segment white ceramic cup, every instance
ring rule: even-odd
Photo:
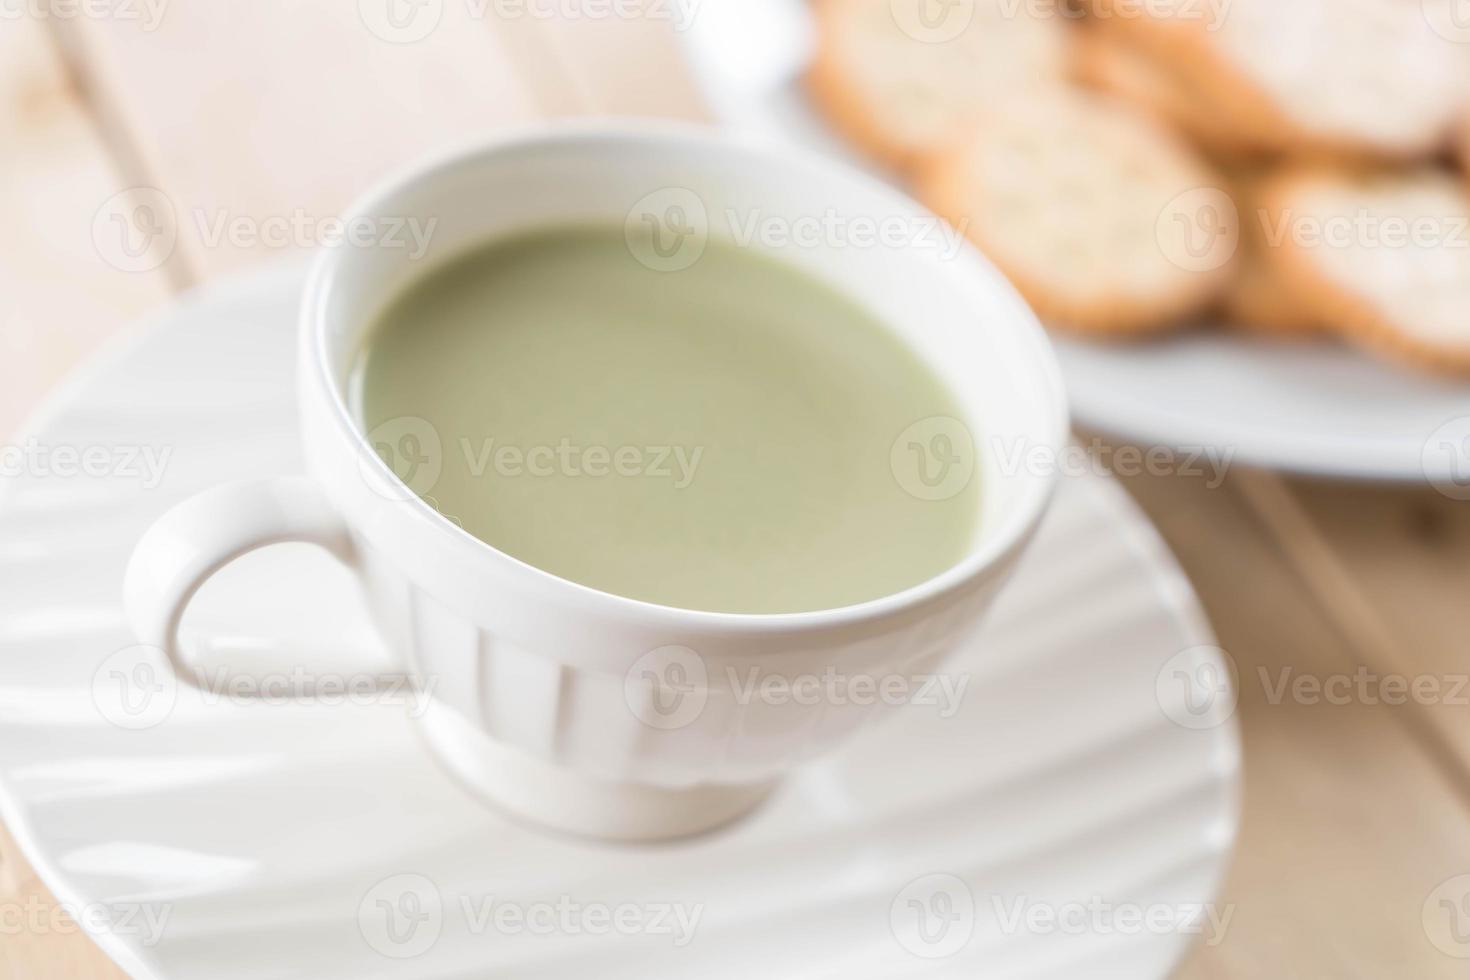
[[[932,669],[972,632],[1045,510],[1068,427],[1062,384],[1048,341],[1031,312],[1004,279],[970,247],[950,240],[938,220],[886,184],[823,158],[697,128],[647,122],[554,127],[504,138],[417,169],[370,192],[345,218],[352,223],[438,219],[427,254],[367,243],[319,255],[302,306],[299,372],[301,429],[310,476],[231,484],[205,492],[168,511],[142,538],[126,571],[126,606],[138,640],[161,649],[184,681],[198,683],[177,645],[178,624],[192,596],[215,571],[242,554],[277,542],[304,541],[323,546],[357,572],[387,644],[432,693],[422,727],[439,760],[471,788],[516,814],[570,832],[621,839],[654,839],[706,830],[748,810],[797,762],[829,748],[879,713],[869,700],[749,697],[749,678],[905,678]],[[349,367],[359,338],[386,300],[440,259],[484,240],[531,227],[572,221],[655,222],[661,247],[639,258],[674,275],[697,257],[706,236],[756,236],[751,246],[775,253],[865,304],[894,328],[945,379],[962,402],[983,503],[977,539],[960,564],[899,594],[836,610],[767,615],[727,614],[665,607],[594,590],[530,566],[475,538],[435,511],[395,476],[348,410]],[[901,436],[896,432],[895,478],[903,482]]]

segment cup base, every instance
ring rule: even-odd
[[[585,837],[628,842],[648,842],[688,836],[712,830],[744,815],[765,799],[775,785],[774,781],[754,784],[707,784],[679,789],[599,779],[554,765],[492,739],[447,706],[432,704],[420,720],[420,727],[439,761],[470,790],[517,817],[557,830]]]

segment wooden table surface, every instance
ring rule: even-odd
[[[383,38],[385,1],[251,0],[247,3],[110,3],[38,17],[39,4],[0,4],[0,434],[12,433],[59,376],[114,330],[186,288],[299,247],[213,239],[207,230],[221,216],[259,227],[275,216],[331,217],[374,178],[434,147],[540,117],[592,112],[701,116],[669,24],[651,16],[599,19],[496,15],[497,5],[422,0],[441,22],[422,39]],[[1244,826],[1224,897],[1234,914],[1223,943],[1196,951],[1180,975],[1191,978],[1464,978],[1470,975],[1470,942],[1443,950],[1431,940],[1425,917],[1450,916],[1435,888],[1470,871],[1470,662],[1470,504],[1453,502],[1427,486],[1395,488],[1299,481],[1235,467],[1220,488],[1183,476],[1130,477],[1125,483],[1156,521],[1193,580],[1225,647],[1239,666],[1246,775]],[[34,932],[0,928],[0,978],[113,978],[121,975],[80,932],[61,923]],[[180,215],[178,241],[161,264],[118,254],[114,221],[133,215],[140,186]],[[16,848],[0,833],[0,911],[50,899]],[[1435,693],[1394,704],[1394,675]],[[1450,894],[1465,903],[1455,927],[1470,940],[1470,896]]]

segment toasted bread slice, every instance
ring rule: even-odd
[[[1229,284],[1238,234],[1235,209],[1222,180],[1199,154],[1154,119],[1119,101],[1080,90],[1063,90],[987,116],[966,142],[927,160],[915,176],[920,198],[967,233],[1015,283],[1044,319],[1055,326],[1093,334],[1128,336],[1167,330],[1206,307]]]
[[[1027,91],[1064,84],[1067,69],[1068,29],[1062,17],[1029,15],[1027,5],[997,0],[965,0],[946,4],[937,0],[819,0],[813,5],[817,28],[817,51],[806,80],[811,96],[837,129],[881,162],[902,169],[922,154],[931,153],[969,126],[980,111],[1000,98],[1024,98]]]
[[[1281,174],[1264,185],[1260,196],[1266,217],[1267,255],[1276,273],[1325,325],[1357,343],[1394,358],[1446,372],[1470,373],[1470,194],[1461,180],[1432,167],[1406,173],[1361,173],[1303,166]]]

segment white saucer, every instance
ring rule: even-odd
[[[1240,329],[1201,329],[1145,344],[1108,344],[1055,336],[1074,416],[1081,425],[1144,445],[1227,454],[1235,462],[1313,475],[1392,481],[1437,482],[1465,490],[1468,453],[1456,444],[1470,428],[1470,383],[1429,376],[1388,364],[1351,348],[1330,343],[1273,341]],[[704,0],[681,33],[690,62],[707,102],[722,123],[807,145],[872,169],[806,102],[800,81],[815,44],[805,0]]]
[[[45,882],[129,972],[144,978],[671,977],[891,978],[912,975],[1077,977],[1163,978],[1195,939],[1193,927],[1137,927],[1129,909],[1191,915],[1214,894],[1235,833],[1239,748],[1232,720],[1198,728],[1178,676],[1224,677],[1207,629],[1189,586],[1143,517],[1112,481],[1069,477],[1035,548],[996,611],[993,629],[951,669],[973,679],[958,714],[910,704],[841,753],[799,772],[749,818],[707,837],[654,847],[603,846],[536,831],[483,807],[432,764],[401,704],[211,703],[135,668],[119,604],[121,570],[135,536],[173,501],[224,479],[299,471],[293,400],[295,306],[302,269],[286,266],[197,293],[95,364],[52,402],[32,431],[42,446],[172,447],[163,483],[147,490],[141,477],[27,476],[8,481],[0,508],[0,812]],[[287,545],[233,565],[200,596],[184,627],[234,652],[252,647],[271,670],[305,659],[315,672],[358,659],[372,641],[347,576],[310,551]],[[113,685],[119,678],[150,694],[123,706]],[[701,918],[686,945],[674,913]],[[1073,916],[1083,927],[1046,925],[1047,910]],[[603,914],[644,932],[600,931]],[[544,935],[517,931],[515,914],[529,914]]]

